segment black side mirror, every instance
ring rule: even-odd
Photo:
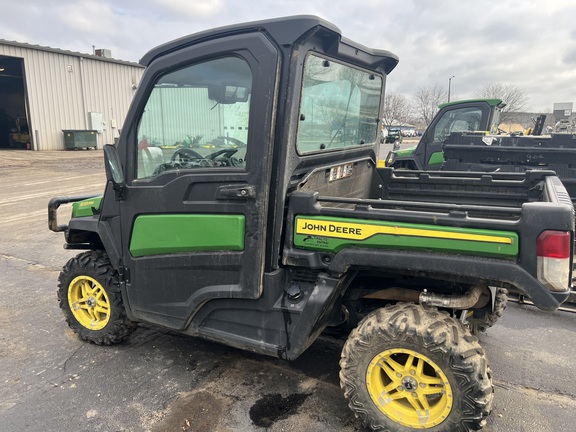
[[[110,144],[106,144],[103,148],[104,152],[104,156],[107,179],[113,183],[114,189],[116,192],[116,199],[120,200],[124,198],[125,184],[125,180],[123,171],[116,147]]]

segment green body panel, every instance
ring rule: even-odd
[[[97,196],[99,197],[95,197],[81,201],[75,202],[72,205],[72,217],[76,218],[81,217],[92,216],[99,213],[102,200],[102,196]]]
[[[513,232],[449,227],[429,225],[376,221],[367,220],[313,216],[298,216],[296,219],[294,241],[296,247],[313,250],[318,250],[335,253],[347,247],[381,248],[411,250],[427,250],[431,251],[513,259],[518,255],[518,235]]]
[[[417,147],[416,146],[412,146],[401,150],[395,151],[396,155],[399,157],[403,157],[412,156],[414,153]]]
[[[428,161],[428,165],[438,165],[443,164],[445,160],[443,152],[436,152],[432,153]]]
[[[244,250],[245,229],[245,215],[191,214],[167,214],[165,215],[142,215],[137,217],[134,223],[130,245],[130,252],[135,257],[163,254],[170,254],[190,252],[214,251],[218,250],[227,251],[239,251]]]

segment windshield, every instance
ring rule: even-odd
[[[499,133],[498,132],[498,128],[500,123],[501,113],[501,108],[497,106],[494,110],[492,121],[490,127],[490,133],[495,134]]]
[[[300,154],[322,151],[326,149],[330,149],[374,144],[377,138],[379,112],[383,82],[382,77],[311,54],[306,58],[302,91],[297,142],[297,149]]]

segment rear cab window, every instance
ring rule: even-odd
[[[306,58],[304,68],[299,121],[296,147],[300,155],[342,148],[375,144],[378,136],[378,123],[383,83],[383,78],[352,66],[327,59],[311,53]]]

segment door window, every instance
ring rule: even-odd
[[[248,131],[252,82],[252,74],[249,66],[243,59],[236,57],[225,57],[185,67],[160,76],[153,87],[138,125],[136,179],[145,179],[154,177],[166,171],[196,169],[216,169],[245,168],[246,153],[248,149]]]
[[[434,142],[444,142],[452,132],[478,131],[479,130],[482,117],[482,112],[480,108],[474,107],[464,108],[447,111],[440,119],[437,123],[434,130]]]

